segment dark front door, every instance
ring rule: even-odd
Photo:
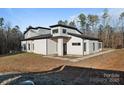
[[[63,45],[63,54],[66,55],[67,53],[67,44],[65,42]]]

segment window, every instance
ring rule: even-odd
[[[99,50],[101,47],[101,43],[99,43]]]
[[[63,33],[66,33],[66,29],[63,29]]]
[[[26,44],[23,44],[23,50],[26,50]]]
[[[55,29],[53,30],[52,31],[53,34],[58,33],[58,29]]]
[[[86,51],[86,43],[84,43],[84,51]]]
[[[28,50],[30,50],[30,44],[28,44]]]
[[[34,51],[34,44],[32,46]]]
[[[93,43],[93,51],[95,51],[95,43]]]
[[[82,44],[78,43],[72,43],[73,46],[80,46]]]

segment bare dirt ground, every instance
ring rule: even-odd
[[[64,64],[66,63],[60,60],[57,60],[48,58],[44,58],[40,55],[27,53],[22,53],[20,54],[12,55],[8,56],[4,56],[0,57],[0,72],[37,72],[50,70]]]
[[[78,62],[70,62],[54,59],[42,57],[43,56],[35,54],[27,53],[23,53],[14,55],[2,56],[0,58],[0,73],[5,72],[22,72],[24,73],[14,74],[10,74],[0,75],[0,84],[18,84],[23,81],[28,80],[30,80],[34,82],[34,84],[38,85],[42,85],[65,84],[90,84],[124,84],[124,49],[119,49],[112,52],[98,56],[80,61]],[[67,65],[65,68],[63,67],[66,65]],[[62,67],[60,66],[65,65]],[[59,67],[61,68],[56,68]]]
[[[85,60],[72,64],[73,66],[86,67],[100,69],[115,70],[124,71],[124,49],[119,49],[117,50],[116,50],[112,52],[101,55],[91,58]]]
[[[83,67],[87,67],[91,68],[102,69],[115,70],[124,71],[124,49],[118,49],[120,50],[116,50],[110,53],[105,54],[91,58],[77,62],[73,62],[58,60],[57,59],[45,58],[40,55],[28,53],[23,53],[14,55],[2,56],[0,58],[0,72],[15,72],[13,71],[18,72],[38,72],[50,70],[59,66],[63,65],[67,65]]]

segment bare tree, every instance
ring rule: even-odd
[[[15,27],[11,28],[9,24],[5,24],[4,26],[4,19],[2,18],[0,18],[0,54],[10,53],[8,52],[13,51],[20,51],[21,47],[21,40],[23,37],[22,32],[20,30],[19,26],[16,25]]]
[[[85,27],[86,21],[86,17],[82,12],[78,17],[79,21],[78,21],[80,24],[80,28],[83,32],[85,35]]]
[[[123,11],[120,15],[121,25],[122,30],[121,28],[122,35],[123,45],[124,48],[124,13]]]

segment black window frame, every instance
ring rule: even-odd
[[[58,29],[53,29],[52,32],[54,34],[58,33]]]
[[[80,46],[82,44],[79,42],[74,42],[73,41],[72,46]]]
[[[66,34],[67,33],[67,29],[62,29],[62,33]]]

